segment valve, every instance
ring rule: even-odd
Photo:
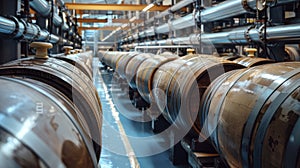
[[[186,50],[188,55],[190,55],[194,54],[195,50],[191,48],[189,48]]]
[[[63,53],[66,55],[70,55],[72,53],[70,51],[74,48],[71,46],[64,46],[63,48],[65,52]]]
[[[257,49],[255,48],[245,48],[245,50],[248,54],[248,57],[255,57],[254,53],[255,54],[256,51],[257,53]]]
[[[53,47],[54,46],[50,43],[42,42],[32,42],[30,45],[31,48],[35,48],[36,51],[35,58],[40,58],[47,59],[48,57],[48,51],[47,51],[48,49]]]

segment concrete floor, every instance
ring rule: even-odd
[[[128,97],[126,89],[121,89],[119,85],[112,78],[114,72],[108,72],[105,70],[98,70],[97,66],[95,66],[94,78],[95,76],[94,82],[98,91],[101,100],[103,113],[102,142],[102,151],[100,161],[100,168],[136,168],[140,167],[145,168],[184,168],[188,165],[174,166],[169,159],[169,150],[157,152],[156,147],[150,146],[146,143],[139,145],[134,141],[136,139],[151,138],[154,134],[151,129],[150,122],[146,122],[142,120],[150,121],[143,112],[139,111],[133,107]],[[159,147],[160,143],[155,144]],[[149,153],[152,149],[153,154]]]

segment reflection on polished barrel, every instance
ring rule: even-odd
[[[153,57],[154,55],[150,53],[144,54],[146,53],[142,53],[132,58],[128,63],[126,67],[125,73],[126,75],[126,79],[129,85],[132,89],[136,89],[136,77],[138,69],[143,62],[147,59]]]
[[[202,114],[200,118],[200,122],[208,134],[211,134],[211,138],[216,148],[224,157],[230,166],[235,167],[298,167],[300,159],[296,153],[300,150],[300,146],[295,144],[300,143],[299,132],[299,115],[300,111],[299,106],[300,94],[300,62],[293,63],[277,63],[254,67],[253,68],[240,70],[221,76],[212,83],[203,96],[204,100],[202,104]]]
[[[119,60],[120,60],[122,56],[126,54],[125,52],[107,52],[103,53],[103,56],[101,61],[105,63],[108,66],[115,70],[116,70],[117,65]]]
[[[130,87],[135,88],[148,103],[155,104],[164,117],[170,123],[183,130],[189,129],[189,136],[205,140],[209,138],[215,148],[230,167],[300,167],[299,153],[300,147],[300,126],[299,117],[300,111],[299,107],[300,93],[300,62],[275,63],[271,60],[252,56],[238,58],[233,61],[227,61],[228,57],[218,57],[211,55],[201,55],[193,54],[172,60],[151,54],[142,53],[132,57],[123,58],[127,61],[121,66],[126,67],[126,78]],[[253,52],[255,49],[247,49]]]
[[[57,90],[49,85],[28,78],[26,79],[0,77],[1,86],[0,89],[1,94],[0,98],[1,102],[7,102],[1,104],[0,123],[0,133],[1,155],[6,155],[4,160],[1,159],[1,166],[26,167],[96,167],[97,163],[97,159],[94,152],[92,140],[86,127],[87,123],[81,113],[72,102]]]
[[[75,66],[83,72],[91,79],[92,79],[92,53],[90,52],[87,52],[83,53],[75,54],[65,55],[63,54],[57,55],[52,56],[58,59],[63,60]]]
[[[270,63],[274,63],[274,60],[264,58],[250,57],[240,57],[242,58],[238,58],[233,61],[234,62],[238,64],[242,65],[246,67],[250,67],[266,64]]]
[[[137,71],[136,78],[136,83],[137,89],[141,96],[149,103],[151,103],[152,92],[151,91],[153,88],[152,83],[153,77],[157,69],[163,64],[176,59],[178,58],[178,56],[172,55],[165,55],[167,56],[161,55],[156,55],[152,57],[147,59],[143,62],[140,65]]]
[[[164,116],[170,123],[179,122],[181,127],[186,126],[192,126],[200,110],[200,100],[204,92],[211,82],[220,75],[232,70],[243,68],[243,66],[237,64],[230,61],[225,60],[215,57],[210,57],[198,55],[199,56],[193,56],[189,55],[167,63],[161,66],[156,72],[153,79],[153,87],[156,91],[154,93],[155,102],[157,103],[159,108]],[[199,133],[199,126],[196,125],[194,130]]]
[[[5,86],[1,85],[0,89],[4,90],[9,87],[12,90],[16,90],[16,92],[11,92],[10,98],[14,98],[20,99],[20,103],[21,111],[17,102],[2,108],[3,115],[13,120],[22,127],[26,128],[26,120],[31,124],[32,134],[38,137],[36,141],[47,147],[48,154],[47,155],[48,163],[42,155],[45,151],[41,151],[35,146],[40,144],[27,144],[27,139],[19,139],[21,142],[36,154],[37,159],[41,159],[48,167],[59,167],[62,165],[69,167],[97,167],[97,161],[99,160],[101,148],[101,137],[102,111],[100,101],[97,92],[91,80],[86,73],[66,61],[54,58],[40,59],[42,58],[26,58],[28,59],[17,60],[6,64],[0,67],[0,74],[4,81],[0,83],[7,83]],[[79,58],[81,54],[74,56],[74,60],[81,61],[89,59],[92,53],[84,53],[83,58]],[[7,133],[19,138],[13,131],[5,128]],[[85,66],[89,64],[86,60]],[[0,94],[5,96],[10,94]],[[35,143],[35,138],[31,140]],[[11,112],[15,114],[10,116]],[[47,117],[52,114],[53,112],[53,116]],[[56,166],[51,163],[55,162]]]
[[[131,59],[137,55],[139,54],[137,53],[127,53],[129,54],[124,54],[120,59],[118,63],[118,67],[117,65],[116,70],[120,77],[124,79],[126,78],[126,73],[125,75],[126,69],[126,68]]]

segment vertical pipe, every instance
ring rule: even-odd
[[[18,42],[16,40],[7,38],[0,38],[0,49],[1,53],[0,60],[0,64],[3,64],[10,61],[18,59],[20,56],[20,46]],[[7,0],[1,0],[0,3],[0,15],[15,15],[17,8],[18,1],[14,0],[15,1]]]

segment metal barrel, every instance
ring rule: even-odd
[[[153,79],[153,88],[157,91],[154,91],[154,98],[159,108],[166,119],[171,123],[177,123],[179,127],[183,127],[187,126],[194,127],[193,132],[200,133],[198,124],[194,126],[194,121],[195,121],[200,110],[200,101],[203,94],[206,89],[213,80],[222,74],[229,71],[242,68],[244,67],[230,61],[225,60],[214,57],[203,57],[199,56],[193,57],[188,56],[167,63],[161,66],[156,72]]]
[[[124,54],[120,59],[118,62],[118,67],[117,65],[116,70],[120,77],[124,79],[126,78],[126,73],[125,75],[126,69],[126,68],[131,59],[137,55],[139,54],[135,52],[131,52],[131,53]]]
[[[288,46],[285,47],[285,51],[286,53],[288,58],[286,59],[289,61],[300,61],[300,52],[299,48]]]
[[[101,61],[103,62],[108,66],[115,70],[116,70],[117,64],[119,60],[120,60],[122,56],[126,54],[126,52],[105,52],[103,56],[103,59]]]
[[[274,63],[274,60],[269,59],[265,58],[251,57],[240,57],[242,58],[238,58],[233,61],[234,62],[238,64],[242,65],[246,67],[250,67],[266,64],[270,63]]]
[[[151,103],[152,91],[153,88],[152,83],[153,77],[157,69],[163,64],[176,59],[178,58],[178,56],[172,55],[156,55],[147,59],[143,62],[140,65],[137,71],[136,78],[136,85],[137,89],[140,94],[144,99],[146,101],[149,103]]]
[[[0,75],[2,76],[15,77],[27,79],[31,79],[36,80],[51,86],[59,91],[72,101],[74,106],[76,106],[80,111],[87,123],[92,140],[97,159],[99,159],[101,147],[101,135],[102,115],[102,111],[100,101],[95,88],[91,80],[87,75],[80,71],[77,67],[72,65],[67,62],[58,59],[52,58],[45,59],[31,58],[26,59],[18,60],[2,65],[0,68]]]
[[[126,67],[125,73],[126,77],[126,79],[129,85],[132,89],[136,89],[136,76],[138,69],[140,66],[145,60],[154,56],[154,54],[148,53],[142,53],[132,58],[128,63]]]
[[[300,126],[299,115],[300,111],[299,107],[300,91],[300,62],[277,63],[258,66],[247,69],[239,70],[231,74],[226,74],[221,76],[214,81],[206,91],[203,97],[202,107],[202,115],[200,118],[200,122],[207,135],[209,135],[216,148],[222,156],[227,162],[230,167],[298,167],[300,160],[298,153],[300,149],[300,145],[299,130]]]
[[[83,72],[91,79],[93,78],[92,75],[92,52],[86,52],[82,53],[66,55],[61,54],[59,55],[53,55],[54,58],[62,60],[67,62],[73,65],[79,69]]]
[[[0,99],[2,103],[0,107],[0,154],[1,166],[6,167],[97,167],[97,160],[93,146],[93,141],[87,128],[88,122],[83,115],[83,111],[80,111],[68,98],[55,88],[39,81],[28,78],[14,77],[16,78],[0,77],[0,90],[1,94]]]
[[[88,70],[89,74],[92,74],[93,68],[92,63],[93,65],[93,52],[91,51],[87,51],[89,52],[84,52],[71,55],[70,54],[70,58],[75,60],[77,62],[83,63]]]

